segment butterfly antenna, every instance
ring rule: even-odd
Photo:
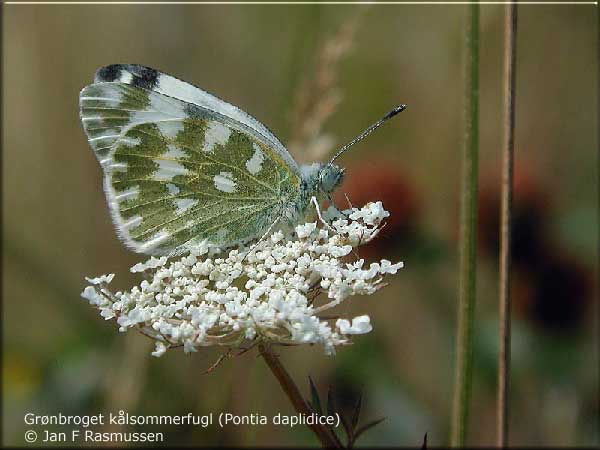
[[[392,110],[379,120],[373,124],[364,131],[357,137],[337,151],[337,152],[330,161],[328,165],[330,165],[342,154],[349,148],[362,140],[370,134],[385,122],[399,113],[403,111],[407,108],[407,105],[401,104]]]

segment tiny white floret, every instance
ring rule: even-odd
[[[364,316],[359,316],[352,319],[352,325],[348,320],[344,319],[338,319],[336,322],[336,326],[342,334],[364,334],[370,332],[372,329],[369,316],[363,315]]]

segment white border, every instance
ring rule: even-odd
[[[593,5],[598,6],[598,0],[594,1],[532,1],[528,0],[512,1],[479,1],[475,2],[467,1],[329,1],[324,1],[153,1],[116,1],[112,2],[108,1],[9,1],[2,2],[7,5],[138,5],[136,4],[145,5],[316,5],[320,4],[325,5],[390,5],[467,5],[475,3],[481,5],[508,5],[512,4],[521,5]]]

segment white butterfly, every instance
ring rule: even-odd
[[[104,171],[104,187],[112,217],[119,236],[125,245],[137,252],[157,255],[180,253],[204,240],[217,247],[228,247],[258,238],[278,224],[295,224],[304,217],[311,199],[318,208],[318,198],[329,197],[342,180],[344,171],[332,162],[350,146],[362,139],[385,121],[405,109],[405,104],[397,107],[339,151],[329,163],[299,166],[279,140],[261,123],[238,108],[192,85],[153,69],[137,65],[119,64],[105,67],[97,71],[94,82],[80,92],[80,115],[88,139]]]

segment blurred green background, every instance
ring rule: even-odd
[[[253,352],[226,361],[211,376],[203,373],[220,355],[216,348],[189,355],[175,349],[159,359],[150,356],[151,343],[136,333],[122,334],[79,297],[87,276],[115,272],[115,286],[124,290],[138,281],[127,269],[142,258],[126,250],[115,236],[102,191],[101,170],[85,138],[78,116],[78,92],[91,81],[96,68],[113,63],[138,63],[160,69],[204,88],[254,115],[291,147],[297,160],[323,159],[399,102],[410,108],[341,158],[340,163],[349,168],[343,188],[355,204],[381,199],[392,215],[381,239],[363,250],[363,257],[403,260],[406,266],[379,294],[346,302],[340,312],[371,315],[374,331],[328,358],[319,347],[281,348],[282,359],[307,396],[309,374],[322,393],[333,383],[343,405],[352,403],[362,388],[365,395],[364,420],[388,416],[358,444],[419,446],[426,431],[431,445],[448,444],[455,353],[458,217],[464,96],[462,70],[465,6],[10,6],[3,7],[3,408],[3,444],[23,446],[24,414],[93,414],[124,409],[133,414],[204,414],[223,411],[272,415],[293,410],[262,360]],[[517,69],[515,234],[511,443],[526,445],[598,445],[598,215],[597,11],[595,6],[520,6]],[[492,446],[495,437],[498,193],[500,165],[503,7],[481,6],[481,87],[481,203],[472,412],[467,443]],[[225,428],[173,427],[139,429],[166,432],[166,445],[317,445],[315,438],[305,429],[242,426]]]

